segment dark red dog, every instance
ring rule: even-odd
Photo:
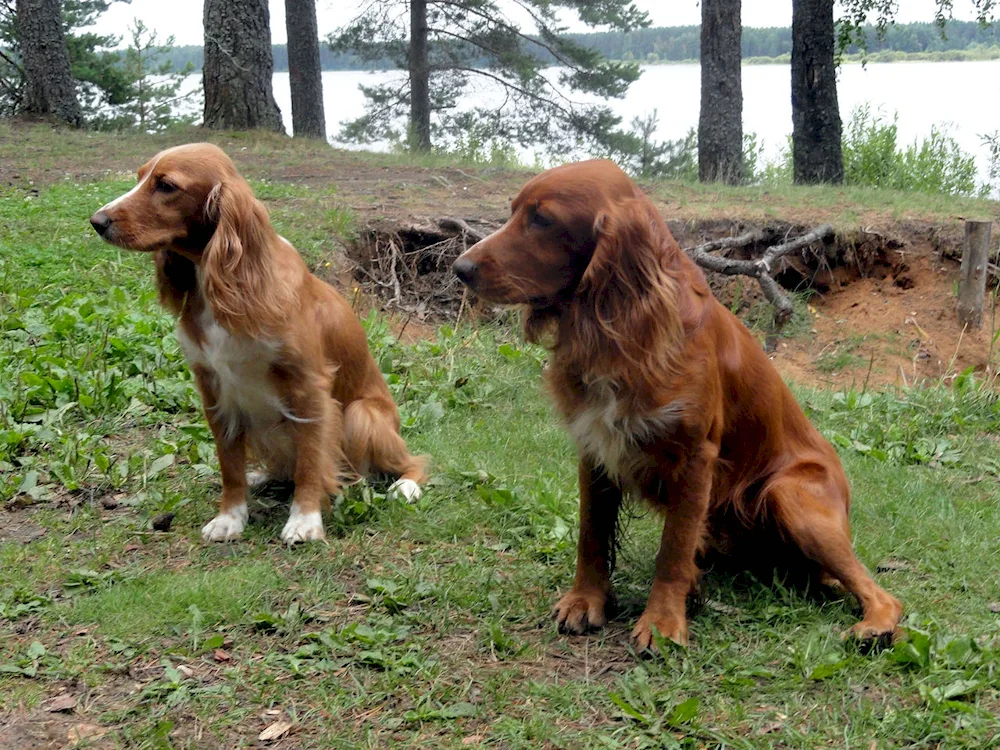
[[[850,489],[837,454],[807,419],[757,342],[739,320],[713,298],[702,272],[680,249],[652,203],[617,166],[607,161],[587,161],[548,170],[526,183],[512,204],[512,216],[502,228],[470,249],[455,262],[455,273],[485,301],[527,304],[526,334],[530,340],[544,339],[553,352],[546,380],[579,451],[580,529],[576,577],[572,589],[554,606],[560,628],[574,633],[605,625],[616,519],[625,494],[642,497],[662,512],[665,521],[648,603],[632,634],[639,650],[651,647],[653,629],[681,644],[688,640],[685,602],[697,579],[696,555],[714,550],[749,566],[763,559],[796,560],[815,569],[827,583],[839,582],[860,600],[864,618],[851,629],[863,641],[890,639],[903,612],[899,601],[879,587],[853,553],[849,525]]]

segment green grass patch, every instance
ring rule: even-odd
[[[0,712],[34,708],[61,688],[86,686],[94,698],[77,710],[82,719],[115,728],[115,741],[126,747],[236,747],[253,745],[266,722],[283,716],[293,724],[287,742],[296,747],[579,747],[584,748],[902,746],[990,747],[1000,739],[996,715],[1000,699],[997,540],[1000,536],[999,467],[992,438],[1000,429],[1000,405],[993,390],[966,372],[947,387],[887,391],[794,389],[812,419],[839,450],[854,487],[853,525],[859,556],[906,606],[909,640],[887,653],[863,657],[839,639],[858,615],[853,598],[811,596],[745,575],[707,574],[702,608],[691,616],[692,647],[638,660],[628,649],[628,630],[646,602],[658,534],[657,518],[645,513],[630,521],[614,582],[621,612],[606,631],[584,639],[559,636],[549,624],[548,610],[573,579],[577,503],[574,450],[541,389],[545,352],[522,342],[513,327],[441,328],[433,339],[403,346],[381,317],[364,320],[373,351],[400,406],[404,433],[412,448],[433,455],[432,480],[425,498],[410,506],[388,499],[381,484],[349,487],[327,520],[329,543],[288,550],[276,542],[287,506],[279,489],[257,498],[244,542],[205,546],[198,528],[213,515],[219,485],[213,447],[168,318],[156,305],[149,258],[103,246],[86,224],[92,210],[129,186],[118,175],[78,186],[58,181],[33,193],[12,189],[0,195],[0,218],[10,230],[0,244],[0,672]],[[255,182],[279,229],[318,264],[353,232],[352,217],[337,207],[335,190]],[[164,510],[177,514],[170,533],[152,532],[149,518]],[[844,193],[810,188],[787,200],[844,199]]]

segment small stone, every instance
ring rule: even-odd
[[[262,731],[258,736],[258,741],[269,742],[279,739],[288,733],[293,726],[291,722],[279,720],[271,724]]]
[[[69,712],[74,710],[77,704],[77,698],[69,693],[63,693],[43,704],[43,708],[49,712]]]
[[[157,531],[164,532],[168,532],[170,529],[175,516],[175,514],[171,512],[166,512],[154,516],[151,522],[152,528]]]

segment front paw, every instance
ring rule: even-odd
[[[233,507],[226,511],[219,514],[202,528],[201,533],[204,540],[215,542],[227,541],[240,538],[245,527],[248,516],[248,510],[245,503]]]
[[[581,634],[586,632],[604,627],[607,623],[605,608],[607,600],[607,595],[599,589],[573,589],[561,598],[552,610],[552,616],[556,621],[560,632]]]
[[[325,534],[320,511],[301,512],[297,503],[293,502],[290,515],[281,533],[281,540],[288,545],[312,540],[324,540]]]
[[[386,493],[390,498],[403,497],[407,503],[414,503],[422,497],[423,491],[419,484],[411,479],[405,478],[401,478],[392,484]]]
[[[663,637],[683,646],[688,645],[688,629],[685,615],[653,614],[647,610],[640,618],[632,632],[633,643],[636,652],[641,653],[647,650],[656,651],[657,649],[653,636],[653,627]]]

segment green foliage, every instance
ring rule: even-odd
[[[583,144],[606,145],[617,136],[620,119],[604,104],[576,104],[566,94],[587,94],[604,99],[621,97],[640,73],[636,64],[606,60],[599,52],[566,36],[558,5],[570,6],[584,23],[628,31],[648,25],[648,17],[628,0],[581,0],[568,4],[553,4],[544,0],[526,0],[519,5],[530,14],[535,32],[522,30],[522,23],[496,0],[428,1],[427,6],[428,48],[431,123],[434,141],[452,141],[460,136],[478,144],[495,140],[524,145],[540,144],[553,154],[565,154]],[[333,51],[355,53],[361,60],[391,60],[397,69],[409,70],[409,31],[404,0],[368,5],[359,16],[329,37]],[[408,76],[387,83],[361,87],[367,101],[365,115],[345,125],[340,138],[360,143],[382,140],[408,144],[411,91]],[[458,111],[464,92],[476,82],[485,82],[499,88],[499,104]],[[555,63],[560,68],[557,76],[544,70]]]
[[[988,188],[992,192],[1000,191],[1000,129],[989,134],[980,135],[983,144],[989,151],[987,172],[988,176]]]
[[[868,61],[994,59],[1000,52],[1000,39],[996,25],[983,25],[978,22],[948,19],[944,34],[935,23],[894,23],[886,26],[880,38],[877,24],[864,24],[857,40],[852,37],[842,54],[842,60],[864,60]],[[668,26],[652,28],[638,28],[631,31],[573,32],[565,35],[578,44],[595,49],[608,59],[651,64],[698,61],[700,51],[700,26]],[[744,27],[742,31],[743,64],[762,63],[789,63],[791,47],[791,30],[788,26],[765,28]],[[363,58],[351,50],[335,51],[324,45],[320,52],[322,70],[390,70],[395,67],[389,57]],[[203,63],[203,47],[186,45],[174,47],[169,55],[175,68],[182,69],[190,63],[199,71]],[[275,71],[287,71],[287,45],[275,43],[272,47]]]
[[[810,415],[818,421],[825,436],[836,446],[846,451],[853,451],[885,463],[937,467],[967,465],[980,467],[1000,476],[1000,462],[982,457],[956,435],[963,432],[990,433],[1000,430],[1000,400],[989,383],[978,383],[972,371],[968,370],[955,378],[950,386],[940,384],[933,387],[908,389],[893,394],[851,390],[835,393],[825,406],[810,401]]]
[[[148,29],[141,20],[135,19],[129,28],[130,44],[124,51],[117,67],[125,81],[125,90],[119,97],[120,102],[116,107],[110,103],[92,118],[91,125],[100,129],[136,128],[143,132],[156,132],[175,124],[191,124],[197,118],[193,115],[177,115],[177,106],[191,98],[192,94],[183,95],[179,93],[185,79],[194,69],[190,62],[182,70],[175,70],[168,56],[174,41],[172,36],[160,45],[156,32]]]
[[[444,149],[435,149],[439,155],[452,157],[461,162],[473,165],[506,168],[517,168],[522,166],[515,149],[510,143],[506,143],[497,138],[491,138],[486,141],[479,140],[474,134],[457,133],[452,146]]]
[[[114,49],[121,41],[120,37],[82,30],[97,26],[101,15],[115,2],[125,2],[129,0],[69,0],[62,3],[65,37],[73,76],[78,83],[78,96],[87,119],[99,118],[105,107],[124,104],[129,98],[129,82],[127,74],[120,65],[120,56]]]
[[[97,116],[105,106],[124,104],[128,95],[128,79],[121,67],[119,55],[111,49],[120,41],[117,36],[100,34],[82,30],[95,25],[100,15],[106,11],[115,0],[66,0],[62,5],[64,30],[72,74],[78,85],[77,95],[88,119]],[[15,3],[11,0],[0,1],[0,111],[0,116],[10,116],[20,111],[23,102],[24,74],[20,66],[19,42]]]
[[[874,16],[874,35],[877,43],[884,43],[889,36],[891,27],[895,25],[895,15],[898,10],[898,0],[840,0],[842,12],[837,20],[838,55],[853,47],[857,51],[867,53],[872,27],[864,25]],[[946,25],[952,23],[953,0],[935,0],[935,22],[937,35],[942,39],[946,38],[945,31]],[[975,24],[965,24],[967,31],[969,26],[986,27],[992,20],[996,0],[973,0],[973,5],[976,11],[977,20]]]
[[[697,159],[697,132],[692,128],[684,138],[673,141],[656,141],[654,136],[658,126],[658,113],[655,109],[645,117],[634,117],[630,131],[613,133],[610,137],[606,155],[632,174],[639,177],[693,181],[697,179],[698,170]]]
[[[855,109],[850,120],[846,125],[843,141],[845,180],[849,184],[955,195],[975,195],[978,191],[975,182],[977,172],[974,157],[963,152],[956,140],[934,126],[929,136],[904,148],[900,147],[897,140],[898,131],[896,115],[891,122],[885,121],[880,114],[873,114],[868,104]]]
[[[62,10],[67,49],[73,77],[77,83],[77,95],[89,126],[100,129],[138,128],[147,132],[159,131],[170,124],[193,122],[194,117],[178,117],[174,108],[184,97],[177,96],[183,79],[195,69],[190,62],[176,70],[170,57],[173,38],[168,39],[164,45],[158,44],[156,32],[150,32],[138,18],[129,30],[131,45],[122,51],[115,49],[121,41],[120,37],[82,30],[98,25],[100,16],[115,2],[125,2],[129,0],[68,0],[62,3]],[[24,76],[19,64],[19,46],[16,13],[13,2],[0,2],[0,117],[19,113],[23,99]]]

